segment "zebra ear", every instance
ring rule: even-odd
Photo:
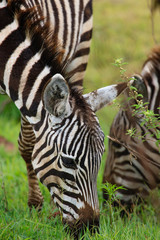
[[[91,107],[94,112],[98,111],[100,109],[114,100],[121,92],[127,88],[127,83],[121,83],[119,84],[112,85],[105,87],[104,87],[90,93],[83,95],[86,100]]]
[[[48,83],[43,92],[43,97],[42,95],[43,103],[45,108],[48,112],[56,117],[59,117],[63,115],[66,115],[70,108],[69,101],[69,88],[64,78],[60,74],[56,74],[56,76],[55,74],[49,83]]]
[[[148,100],[148,95],[146,86],[143,80],[142,76],[141,76],[137,74],[136,74],[132,77],[134,81],[133,82],[132,86],[136,88],[138,93],[142,95],[143,97],[143,102],[147,102]]]

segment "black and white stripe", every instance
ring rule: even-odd
[[[127,110],[120,110],[114,120],[110,129],[109,150],[104,173],[103,180],[104,184],[107,181],[113,184],[125,186],[126,190],[118,190],[117,194],[124,203],[131,203],[137,198],[145,198],[151,190],[157,187],[160,183],[160,152],[156,144],[157,138],[155,133],[155,129],[148,129],[147,124],[141,125],[142,115],[138,116],[138,115],[132,116],[134,115],[129,101],[126,106]],[[139,80],[140,93],[144,95],[144,102],[148,102],[148,109],[153,111],[157,116],[157,121],[160,116],[160,95],[160,47],[154,49],[142,68],[141,76],[137,76]],[[130,137],[126,132],[130,129],[136,129],[136,133],[141,137]],[[156,130],[160,130],[160,124],[159,127],[157,126]]]
[[[92,1],[90,0],[16,0],[0,1],[0,92],[8,94],[21,112],[22,116],[21,125],[21,131],[19,137],[19,150],[26,163],[28,176],[29,191],[28,206],[41,208],[43,203],[43,197],[40,191],[38,183],[38,179],[47,186],[56,203],[63,215],[63,220],[69,224],[72,228],[79,228],[83,225],[98,225],[99,221],[99,212],[96,181],[99,168],[104,147],[104,135],[100,128],[98,120],[95,114],[96,111],[111,101],[123,91],[127,87],[126,83],[114,85],[102,88],[88,94],[82,95],[82,84],[85,71],[87,65],[92,33]]]
[[[9,95],[21,112],[22,116],[21,132],[19,138],[19,149],[27,165],[29,188],[29,198],[28,202],[29,206],[41,207],[43,202],[43,198],[39,189],[37,178],[47,186],[57,205],[62,211],[64,221],[73,226],[79,221],[79,226],[90,221],[93,225],[94,219],[99,219],[98,203],[96,181],[104,146],[103,145],[103,134],[101,130],[97,119],[94,113],[83,97],[80,91],[88,59],[92,30],[92,4],[90,0],[80,0],[76,1],[70,0],[64,1],[60,0],[6,1],[4,0],[0,2],[0,91]],[[55,87],[69,89],[69,97],[67,97],[68,104],[65,109],[66,113],[59,115],[59,106],[56,110],[58,115],[52,115],[44,107],[43,100],[43,93],[47,83],[54,77],[62,82]],[[61,75],[65,77],[68,83],[63,79]]]
[[[68,1],[46,1],[42,0],[28,1],[24,1],[23,9],[30,7],[40,6],[39,15],[43,10],[43,17],[48,23],[53,32],[53,37],[57,33],[59,44],[62,48],[61,51],[63,51],[62,62],[67,65],[65,71],[69,77],[69,84],[77,89],[82,89],[82,82],[87,65],[90,45],[92,32],[92,10],[91,1],[77,1],[76,4],[74,0]],[[36,94],[37,88],[43,88],[41,79],[48,78],[51,71],[50,66],[46,66],[40,72],[40,63],[45,55],[40,50],[33,53],[28,49],[34,48],[36,43],[32,42],[28,38],[24,39],[19,36],[19,25],[17,20],[10,17],[7,22],[1,23],[1,37],[0,42],[1,48],[4,48],[3,44],[10,45],[10,47],[3,57],[3,61],[2,68],[5,64],[5,83],[6,88],[5,90],[7,94],[14,98],[15,90],[17,93],[16,99],[13,99],[18,107],[19,108],[21,107],[20,103],[25,100],[27,109],[31,107],[35,98],[37,98]],[[17,73],[22,77],[19,79],[11,79],[9,75],[17,75]],[[36,80],[33,87],[32,84],[29,80],[32,76]],[[13,87],[18,85],[19,86],[18,93]],[[4,10],[2,10],[1,16],[4,20]],[[5,7],[5,0],[0,4]],[[27,96],[25,96],[26,87],[28,89]],[[19,69],[20,62],[24,65]],[[29,79],[24,83],[23,78]],[[25,55],[25,61],[23,60]]]
[[[82,84],[86,68],[88,61],[88,59],[90,48],[92,33],[92,23],[93,19],[92,14],[92,0],[84,0],[80,1],[68,0],[67,1],[63,0],[55,0],[57,1],[49,0],[48,1],[42,0],[26,0],[26,5],[31,7],[37,5],[39,5],[45,19],[45,21],[50,23],[50,29],[53,33],[57,35],[61,45],[64,51],[63,60],[65,63],[68,62],[68,65],[65,70],[70,77],[70,82],[72,85],[76,85],[76,87],[82,88]]]
[[[34,160],[33,165],[36,173],[41,182],[46,185],[53,196],[56,204],[68,214],[68,222],[70,220],[69,215],[78,221],[79,216],[78,212],[80,208],[84,208],[85,206],[84,202],[90,202],[91,207],[94,209],[98,204],[98,200],[94,192],[96,181],[94,178],[98,172],[100,162],[96,160],[100,158],[103,151],[103,145],[102,147],[103,138],[98,140],[99,136],[97,131],[97,137],[95,131],[87,129],[83,121],[79,121],[77,117],[71,115],[70,117],[65,120],[62,125],[53,126],[53,132],[49,132],[48,126],[45,126],[44,133],[45,131],[45,137],[40,137],[41,140],[35,145],[36,151],[33,151]],[[93,161],[86,161],[89,157]],[[63,198],[59,196],[63,193]],[[99,152],[98,155],[93,152]],[[91,167],[87,167],[89,163]],[[70,205],[74,205],[73,209]],[[101,148],[98,147],[98,142]],[[44,153],[42,155],[42,148]],[[49,157],[51,160],[47,161]],[[87,149],[86,146],[90,146]]]

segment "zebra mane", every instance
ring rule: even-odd
[[[93,126],[94,128],[96,124],[97,125],[96,117],[95,116],[91,109],[91,107],[87,104],[85,99],[82,95],[82,91],[81,90],[73,89],[72,88],[71,94],[71,98],[72,96],[75,100],[76,104],[75,106],[78,106],[78,109],[80,109],[83,116],[83,120],[88,127],[92,129]]]
[[[16,18],[19,24],[19,27],[23,34],[25,38],[26,36],[31,40],[32,44],[31,48],[33,52],[37,53],[35,52],[41,51],[42,53],[42,61],[51,68],[51,74],[55,75],[53,74],[59,73],[63,75],[64,64],[62,63],[62,59],[64,52],[58,41],[58,36],[51,31],[49,26],[49,22],[46,22],[43,15],[42,11],[39,5],[38,4],[33,8],[25,7],[26,5],[26,1],[24,0],[8,0],[8,7],[12,14],[14,18]]]
[[[155,74],[160,74],[160,45],[156,46],[155,48],[153,48],[145,62],[143,63],[142,70],[143,70],[146,64],[150,62],[152,66],[150,70],[151,71],[157,73]]]
[[[8,7],[13,17],[18,20],[20,31],[24,38],[27,36],[32,42],[31,49],[35,54],[40,51],[42,54],[41,58],[44,64],[49,66],[52,76],[57,73],[60,73],[67,81],[70,88],[71,97],[75,99],[76,104],[79,108],[83,114],[86,124],[91,127],[96,123],[95,117],[94,117],[90,107],[88,105],[85,100],[82,96],[82,91],[78,89],[73,88],[69,81],[69,80],[72,75],[68,75],[65,71],[65,67],[67,66],[67,63],[63,63],[62,58],[63,58],[64,50],[60,45],[58,41],[58,36],[54,32],[50,30],[50,26],[49,22],[46,22],[43,15],[41,7],[37,4],[35,7],[29,8],[25,0],[8,0]]]
[[[150,53],[148,58],[146,62],[144,64],[149,61],[153,61],[151,62],[156,66],[154,67],[158,67],[160,63],[160,45],[156,46],[156,47],[152,49],[151,53]]]
[[[154,12],[159,6],[160,8],[160,0],[152,0],[151,3],[151,10]]]

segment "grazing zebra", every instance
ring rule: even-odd
[[[38,179],[49,189],[50,193],[58,207],[61,211],[63,216],[63,221],[68,224],[72,229],[79,228],[83,225],[98,225],[99,221],[99,213],[96,181],[102,154],[104,150],[104,136],[95,113],[100,108],[111,101],[127,87],[127,83],[105,87],[88,94],[82,95],[82,82],[88,59],[92,28],[92,1],[88,0],[67,1],[43,0],[32,0],[28,1],[18,0],[0,1],[0,92],[8,94],[22,114],[21,123],[21,129],[19,137],[19,150],[26,163],[27,167],[29,187],[29,192],[28,205],[41,208],[43,202],[43,198],[39,188]]]
[[[131,106],[134,103],[132,98],[132,102],[126,102],[126,110],[120,110],[114,120],[110,129],[109,142],[109,151],[104,172],[103,183],[108,182],[119,186],[122,185],[126,190],[121,189],[116,192],[122,202],[123,203],[129,206],[136,200],[136,201],[146,197],[152,189],[156,188],[160,183],[160,150],[156,144],[157,138],[155,133],[155,129],[148,129],[146,125],[141,125],[143,116],[140,114],[133,115],[133,110]],[[144,96],[143,101],[148,103],[148,109],[153,111],[159,118],[160,114],[160,93],[160,47],[154,49],[144,64],[142,69],[141,76],[136,76],[137,80],[136,89],[137,87],[138,92]],[[136,131],[141,137],[139,138],[130,136],[126,134],[128,129],[136,129]],[[104,191],[104,198],[108,198]],[[158,126],[156,130],[160,130],[160,125]]]

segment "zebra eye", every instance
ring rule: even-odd
[[[74,159],[72,158],[61,156],[62,161],[64,166],[67,168],[77,169],[77,165]]]

